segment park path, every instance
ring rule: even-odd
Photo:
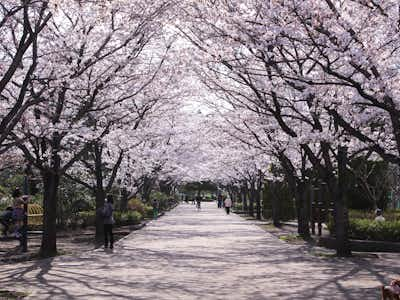
[[[359,258],[345,259],[316,257],[305,253],[301,246],[287,244],[277,239],[256,226],[236,215],[227,215],[213,203],[203,203],[202,211],[196,211],[192,204],[182,204],[159,219],[151,222],[143,229],[133,233],[118,242],[113,252],[106,252],[102,249],[87,252],[78,256],[63,256],[52,259],[9,265],[0,265],[0,290],[5,288],[29,292],[32,299],[242,299],[263,299],[378,299],[378,286],[399,271],[398,257],[389,257],[383,260]]]

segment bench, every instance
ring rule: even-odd
[[[28,225],[39,226],[43,225],[43,208],[38,204],[28,204]],[[0,237],[0,241],[8,241],[17,239],[19,239],[14,236],[10,235],[12,236]],[[13,231],[14,229],[15,224],[11,224],[10,231]],[[41,233],[41,231],[36,231],[34,232],[30,232],[33,233]]]
[[[42,225],[43,223],[43,208],[38,204],[28,204],[28,225]]]

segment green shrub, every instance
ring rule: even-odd
[[[400,221],[391,221],[377,222],[370,218],[366,219],[349,219],[349,238],[353,239],[366,240],[387,241],[392,242],[396,242],[400,241]],[[333,234],[333,218],[329,218],[328,227],[329,231]]]
[[[147,218],[152,218],[153,216],[153,206],[149,205],[145,205],[144,211],[145,211],[144,217],[145,216]]]
[[[396,242],[400,241],[400,221],[391,221],[377,222],[370,219],[351,219],[349,223],[349,234],[350,238],[356,239],[375,240]]]
[[[114,219],[116,225],[125,225],[138,224],[141,222],[142,218],[142,214],[137,211],[131,211],[125,212],[115,211],[113,215]]]
[[[235,210],[240,211],[244,210],[243,209],[243,204],[241,203],[236,202],[234,206]]]
[[[120,211],[114,211],[113,216],[115,223],[116,224],[118,225],[122,223],[123,219],[123,213]]]
[[[368,219],[373,220],[375,217],[375,212],[371,210],[349,210],[349,218],[352,219]],[[387,221],[400,221],[400,210],[383,210],[383,215]]]
[[[140,212],[136,211],[131,211],[126,213],[126,217],[129,224],[140,224],[140,223],[142,219],[142,214]]]
[[[94,211],[83,211],[78,213],[78,217],[77,222],[79,224],[83,227],[91,226],[95,225],[96,216],[96,212]]]
[[[133,198],[128,201],[128,210],[132,211],[136,211],[140,213],[142,215],[144,215],[145,211],[145,206],[141,200],[136,198]]]

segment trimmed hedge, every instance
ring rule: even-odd
[[[370,210],[356,210],[350,209],[349,212],[349,218],[352,219],[368,219],[373,220],[375,217],[375,212]],[[384,210],[383,213],[384,218],[385,216],[386,221],[395,221],[400,220],[400,210]]]
[[[113,216],[115,221],[115,225],[127,225],[140,224],[143,218],[141,213],[137,211],[130,211],[126,212],[114,211],[114,212]],[[95,225],[95,211],[84,211],[78,213],[77,223],[82,227],[93,226]]]
[[[137,211],[133,211],[123,212],[115,211],[114,214],[115,225],[126,225],[139,224],[143,218],[141,213]]]
[[[400,221],[391,221],[377,222],[370,219],[350,219],[349,224],[349,237],[353,239],[370,240],[398,242],[400,241]]]

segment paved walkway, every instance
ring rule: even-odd
[[[305,254],[300,246],[286,244],[246,221],[235,215],[227,216],[212,203],[203,203],[203,208],[199,213],[191,204],[182,204],[160,219],[150,223],[144,229],[133,233],[118,243],[112,253],[100,249],[77,256],[65,256],[47,260],[10,265],[0,265],[0,289],[10,288],[29,292],[32,299],[204,299],[298,299],[379,299],[377,287],[400,270],[398,256],[382,260],[374,259],[354,259],[320,258]]]

